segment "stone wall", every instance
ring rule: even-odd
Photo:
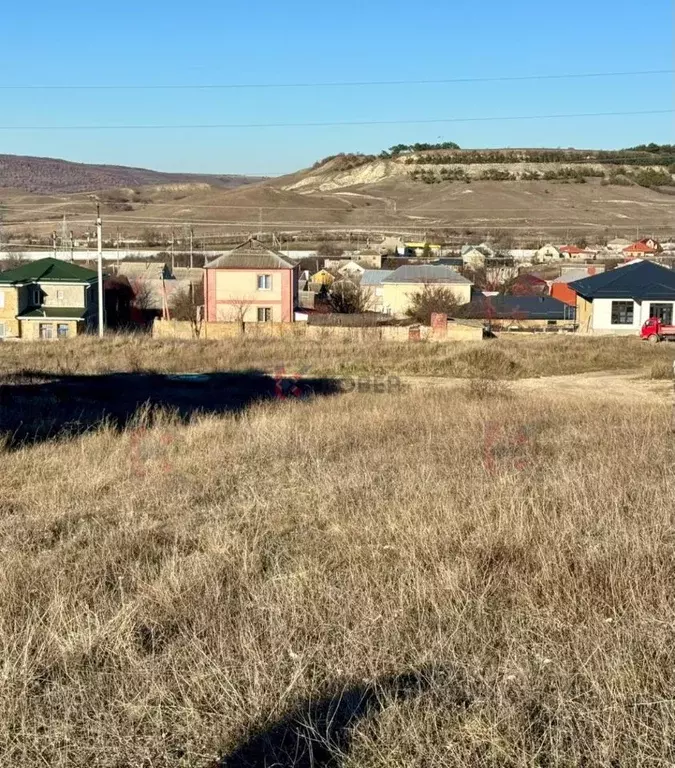
[[[251,337],[281,337],[288,336],[320,340],[345,340],[363,343],[379,341],[394,341],[398,342],[415,341],[414,326],[347,327],[337,326],[314,326],[303,323],[244,323],[243,331],[240,323],[216,323],[202,323],[198,338],[216,340],[238,338],[244,335]],[[434,328],[419,326],[419,340],[440,342],[464,340],[471,341],[481,340],[483,335],[481,326],[450,321],[445,329]],[[152,330],[152,338],[192,339],[197,337],[191,323],[187,321],[165,320],[155,320]]]

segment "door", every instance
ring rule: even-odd
[[[659,319],[663,325],[673,325],[673,305],[670,303],[650,303],[650,318],[654,317]]]

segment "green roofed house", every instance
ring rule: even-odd
[[[98,279],[95,271],[51,257],[37,260],[0,273],[0,339],[53,339],[69,337],[85,332],[96,325],[98,310],[97,283]]]

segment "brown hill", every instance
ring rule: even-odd
[[[585,150],[557,155],[555,150],[521,150],[501,153],[453,152],[450,158],[435,150],[392,157],[339,156],[290,175],[229,188],[199,181],[205,177],[180,175],[156,174],[152,185],[127,189],[99,190],[106,230],[145,240],[150,232],[168,237],[172,231],[181,232],[188,223],[204,246],[259,231],[276,232],[284,242],[294,238],[308,243],[319,235],[357,241],[363,232],[376,238],[395,233],[409,238],[438,237],[450,242],[467,242],[500,232],[520,244],[545,240],[564,242],[583,235],[590,240],[647,233],[666,238],[673,236],[675,217],[675,196],[663,193],[674,190],[669,166],[654,158],[653,165],[622,165],[605,156]],[[6,232],[13,234],[17,243],[32,243],[59,228],[64,213],[76,235],[92,226],[91,196],[82,193],[38,195],[19,193],[4,195]]]
[[[59,159],[26,156],[0,155],[0,188],[30,192],[41,194],[82,192],[119,187],[136,187],[145,185],[205,183],[217,187],[231,188],[261,180],[260,177],[250,177],[234,175],[221,175],[168,173],[139,168],[120,166],[77,163]]]

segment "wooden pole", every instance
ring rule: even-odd
[[[673,361],[673,402],[672,406],[671,427],[671,431],[675,434],[675,361]]]

